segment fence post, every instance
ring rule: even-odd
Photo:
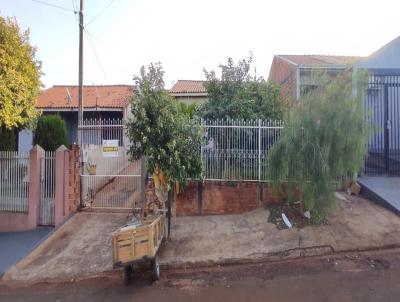
[[[34,228],[38,225],[39,221],[40,198],[41,180],[42,159],[45,157],[45,152],[39,145],[35,145],[30,152],[29,161],[29,191],[28,208],[28,212],[29,228]]]
[[[67,197],[69,177],[69,152],[67,148],[62,144],[55,152],[55,221],[55,225],[56,227],[62,223],[69,214],[69,206],[67,201]]]
[[[258,181],[261,182],[261,119],[258,119]]]

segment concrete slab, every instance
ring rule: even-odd
[[[347,251],[372,249],[395,246],[400,246],[400,220],[397,215],[386,209],[361,197],[352,196],[342,193],[336,210],[331,212],[328,216],[328,224],[319,226],[308,226],[302,229],[292,229],[278,230],[276,226],[267,222],[269,210],[261,208],[245,214],[239,215],[185,217],[177,218],[172,230],[172,240],[161,250],[160,263],[169,266],[189,266],[193,264],[209,264],[254,261],[268,259],[278,259],[311,255],[316,255]]]
[[[53,228],[49,227],[45,227],[39,228],[30,231],[12,232],[4,232],[0,233],[0,277],[12,266],[34,249],[37,245],[49,235]]]
[[[112,270],[112,262],[111,233],[127,222],[127,214],[121,213],[98,213],[82,212],[76,214],[68,221],[57,230],[44,242],[31,253],[11,269],[3,276],[3,280],[46,280],[50,281],[59,279],[62,280],[68,280],[79,277],[90,277],[103,272]]]
[[[294,229],[278,230],[274,224],[268,223],[269,210],[262,208],[240,215],[225,215],[182,217],[176,218],[172,226],[172,240],[161,247],[159,257],[161,265],[165,267],[200,265],[211,265],[236,262],[264,261],[327,254],[338,252],[373,249],[400,246],[400,219],[396,214],[380,206],[361,197],[342,194],[337,209],[328,215],[328,224],[320,226],[308,226],[302,229]],[[115,213],[78,213],[32,253],[6,273],[3,279],[7,281],[21,281],[26,282],[70,280],[76,278],[94,277],[112,271],[111,233],[127,221],[127,214]]]
[[[400,214],[400,177],[362,177],[357,181],[362,185],[362,189],[361,193],[368,198],[385,206],[399,214]]]

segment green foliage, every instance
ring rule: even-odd
[[[16,149],[16,138],[13,130],[8,129],[3,126],[0,126],[0,151],[15,151]]]
[[[54,151],[62,145],[68,146],[67,133],[66,125],[64,120],[60,116],[56,115],[42,115],[38,120],[36,128],[34,132],[34,136],[33,141],[34,145],[39,144],[45,151]]]
[[[138,91],[131,100],[131,110],[133,118],[129,120],[127,125],[128,133],[128,137],[132,143],[128,153],[132,159],[138,159],[146,155],[148,162],[148,168],[150,173],[154,173],[156,169],[160,168],[167,177],[170,185],[176,181],[184,185],[186,177],[196,178],[201,177],[202,169],[200,155],[200,150],[202,134],[200,129],[194,120],[191,120],[188,114],[183,113],[181,105],[164,89],[164,83],[163,78],[164,72],[160,63],[148,65],[148,71],[142,66],[140,76],[137,76],[133,79],[137,82]]]
[[[35,59],[35,55],[36,49],[29,44],[29,30],[22,33],[15,19],[0,17],[0,113],[0,125],[9,129],[22,127],[26,125],[36,118],[38,113],[35,108],[35,104],[40,88],[41,63]]]
[[[249,71],[251,67],[252,57],[240,60],[236,66],[232,58],[228,58],[227,64],[219,66],[221,70],[221,78],[216,77],[215,71],[210,71],[204,70],[205,75],[207,80],[206,87],[208,94],[208,101],[201,106],[199,112],[201,117],[205,119],[280,119],[283,117],[284,109],[283,103],[280,98],[280,90],[279,86],[273,83],[267,82],[261,77],[252,76]]]
[[[181,102],[179,102],[178,105],[180,111],[191,119],[195,118],[197,115],[199,109],[198,106],[199,105],[194,104],[196,103],[188,104]]]
[[[318,223],[324,219],[327,210],[335,205],[335,181],[346,181],[362,168],[364,155],[367,151],[367,145],[370,135],[369,127],[366,121],[363,106],[363,94],[367,77],[366,75],[358,75],[352,79],[351,74],[346,72],[333,79],[325,75],[321,76],[318,88],[301,97],[298,105],[293,107],[278,141],[269,152],[270,172],[277,189],[281,183],[288,181],[289,202],[293,199],[292,193],[295,188],[300,190],[305,209],[310,210],[314,221]],[[353,87],[358,87],[359,93],[356,97],[353,93]]]

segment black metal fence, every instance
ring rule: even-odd
[[[368,154],[365,160],[365,167],[364,172],[368,175],[400,175],[400,76],[386,75],[372,75],[367,87],[365,102],[365,112],[373,128],[373,135],[368,146]]]

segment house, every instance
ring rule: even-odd
[[[102,120],[115,119],[119,120],[127,118],[130,112],[129,107],[129,100],[133,93],[134,86],[130,85],[92,85],[83,87],[83,98],[84,112],[83,116],[84,120],[89,119],[100,119]],[[36,108],[46,114],[59,114],[66,122],[68,134],[68,142],[72,143],[77,141],[78,107],[78,86],[68,85],[57,85],[41,91],[36,103]]]
[[[281,86],[281,93],[283,97],[298,100],[302,94],[315,88],[316,84],[313,77],[316,73],[327,72],[329,75],[334,76],[362,59],[361,57],[353,56],[341,56],[319,55],[275,55],[272,62],[269,75],[269,80],[273,81]]]
[[[366,70],[370,73],[370,79],[367,88],[365,99],[365,106],[368,118],[375,128],[373,136],[369,145],[369,153],[366,159],[365,170],[365,174],[400,176],[400,36],[379,49],[374,53],[355,64],[354,68]],[[398,205],[400,211],[400,202]]]
[[[206,81],[194,80],[178,80],[168,92],[179,101],[188,104],[194,103],[199,104],[206,102],[208,94],[204,84]]]

